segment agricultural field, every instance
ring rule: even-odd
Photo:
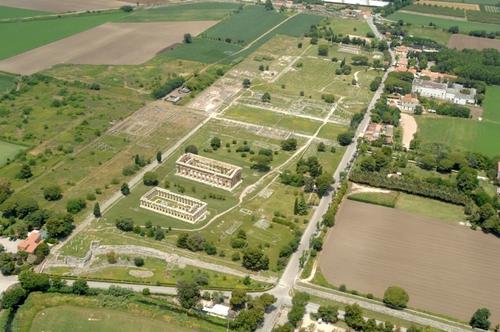
[[[235,14],[203,33],[202,36],[204,38],[220,40],[241,45],[245,45],[251,42],[264,33],[278,24],[286,18],[285,14],[280,14],[275,11],[268,11],[262,6],[248,6],[243,8],[239,13]]]
[[[64,38],[72,35],[95,27],[104,23],[115,21],[120,19],[130,14],[120,11],[93,13],[62,17],[55,17],[26,21],[19,21],[6,23],[2,23],[2,28],[0,31],[0,38],[3,42],[5,46],[0,49],[0,60],[5,59],[24,52]]]
[[[0,72],[0,95],[2,95],[12,90],[16,85],[17,77],[13,75],[5,73]]]
[[[21,145],[11,143],[3,141],[0,140],[0,167],[10,160],[13,160],[16,155],[20,152],[26,149],[26,147]]]
[[[202,320],[184,314],[169,310],[169,306],[160,306],[127,299],[123,304],[110,307],[104,306],[97,297],[87,297],[49,293],[32,293],[24,304],[15,315],[13,323],[13,330],[38,332],[45,331],[64,331],[71,330],[76,332],[93,331],[103,332],[112,330],[129,331],[159,331],[173,330],[181,332],[196,331],[204,332],[219,331],[225,331],[225,327],[210,321],[219,322],[215,319]]]
[[[457,2],[442,1],[428,0],[420,0],[416,3],[419,5],[426,5],[428,6],[453,8],[465,10],[480,10],[480,6],[476,4],[472,4]]]
[[[334,18],[336,19],[327,19],[325,24],[331,27],[334,34],[341,35],[353,35],[362,37],[366,37],[366,33],[371,32],[371,30],[365,20],[352,19],[348,19],[344,18],[345,19]]]
[[[496,49],[500,51],[500,40],[470,36],[468,36],[457,34],[452,35],[447,44],[447,48],[455,48],[459,50],[466,49],[478,49],[480,50],[488,48],[492,48]]]
[[[193,21],[191,22],[164,22],[142,23],[108,23],[49,44],[7,59],[0,62],[0,70],[26,75],[32,74],[51,67],[59,63],[72,64],[92,64],[97,65],[101,64],[114,65],[137,65],[145,62],[167,47],[182,42],[185,32],[195,36],[214,25],[217,21]],[[151,32],[155,31],[168,31],[161,34]]]
[[[447,29],[453,26],[458,26],[461,33],[467,33],[471,31],[478,30],[484,30],[487,32],[495,32],[499,30],[499,26],[495,24],[482,23],[478,22],[463,21],[459,20],[442,18],[440,17],[432,17],[417,13],[411,13],[397,12],[388,16],[388,19],[395,21],[402,20],[407,23],[417,26],[427,26],[432,23],[441,28]]]
[[[37,16],[45,15],[50,13],[42,11],[33,10],[18,8],[13,7],[3,6],[0,5],[0,20],[5,19],[19,18]],[[1,0],[0,3],[1,5]]]
[[[409,6],[405,6],[404,9],[405,12],[415,12],[419,13],[437,15],[444,16],[448,16],[461,18],[465,18],[465,12],[463,9],[459,9],[439,6],[423,5],[418,4],[414,4]]]
[[[423,38],[427,38],[435,41],[443,45],[447,45],[450,38],[452,34],[441,28],[435,27],[423,26],[413,25],[405,26],[404,29],[409,34],[413,36],[417,36]]]
[[[128,3],[117,0],[88,0],[84,1],[76,0],[63,0],[65,1],[55,0],[0,0],[0,6],[4,6],[13,7],[46,12],[61,13],[75,11],[85,11],[89,10],[118,8]]]
[[[127,22],[141,22],[164,21],[196,21],[221,20],[228,16],[241,6],[237,3],[213,2],[206,2],[202,3],[193,3],[177,5],[171,5],[167,6],[134,11],[130,16],[125,17],[122,21]]]
[[[444,223],[429,217],[423,217],[397,209],[346,200],[342,205],[336,217],[336,225],[329,234],[319,259],[319,265],[322,274],[329,283],[337,286],[344,284],[348,288],[365,294],[371,293],[380,299],[388,286],[397,285],[405,289],[411,298],[408,306],[457,318],[466,321],[478,307],[487,307],[492,311],[492,321],[500,320],[500,300],[492,292],[500,281],[500,276],[493,252],[500,250],[500,244],[494,236],[481,233],[462,226]],[[447,283],[436,283],[436,275]]]
[[[492,157],[499,155],[498,146],[496,143],[500,140],[500,118],[497,105],[499,92],[500,87],[492,86],[487,87],[486,97],[484,103],[484,112],[482,121],[464,119],[427,116],[417,118],[418,128],[417,134],[422,143],[430,143],[432,142],[445,144],[466,151],[475,151],[480,152]]]

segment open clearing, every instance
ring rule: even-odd
[[[500,40],[494,39],[476,37],[456,34],[453,34],[449,40],[447,44],[448,48],[455,48],[459,50],[468,49],[476,49],[481,50],[487,48],[493,48],[500,51]]]
[[[402,113],[401,112],[401,117],[400,122],[403,129],[402,146],[408,149],[409,149],[411,140],[412,140],[414,135],[417,131],[417,122],[416,122],[414,117],[410,115]]]
[[[8,142],[0,141],[0,166],[1,166],[10,159],[13,159],[16,155],[16,154],[25,149],[25,147],[20,145],[14,144]]]
[[[163,49],[171,45],[182,41],[183,35],[188,32],[195,36],[217,22],[215,21],[196,21],[194,22],[165,22],[143,23],[108,23],[95,28],[47,45],[38,48],[0,62],[0,70],[27,75],[49,68],[56,64],[62,63],[83,64],[108,64],[112,65],[127,64],[140,64],[148,60]],[[165,31],[162,35],[157,31]]]
[[[0,5],[28,9],[50,12],[59,12],[57,13],[72,11],[81,11],[103,9],[118,8],[122,6],[131,4],[124,1],[110,0],[87,0],[83,1],[79,0],[7,0],[0,0]]]
[[[410,295],[410,306],[467,320],[477,308],[486,307],[492,311],[492,321],[498,321],[500,317],[500,299],[497,295],[500,291],[500,268],[497,254],[500,249],[500,243],[497,238],[460,226],[452,225],[398,210],[346,200],[337,214],[337,223],[329,235],[320,258],[320,269],[330,283],[337,285],[345,284],[348,288],[382,297],[387,286],[398,285],[404,288]]]

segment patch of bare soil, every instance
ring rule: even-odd
[[[181,22],[126,23],[107,23],[92,29],[46,45],[7,59],[0,62],[0,70],[25,75],[29,75],[61,63],[82,64],[134,65],[143,63],[150,59],[163,49],[181,41],[185,33],[189,33],[193,36],[197,35],[216,23],[218,21],[187,21]]]
[[[129,3],[125,1],[113,0],[84,0],[86,1],[78,0],[0,0],[0,5],[21,8],[37,10],[57,13],[61,13],[71,11],[80,11],[104,9],[118,8],[124,5],[128,5]]]
[[[131,276],[139,278],[149,278],[153,276],[155,274],[151,271],[147,270],[137,270],[133,269],[135,270],[129,270],[128,273]]]
[[[401,112],[400,117],[400,123],[402,127],[403,131],[402,144],[406,149],[409,149],[410,145],[410,143],[412,140],[414,136],[417,131],[417,123],[414,117],[410,115]]]
[[[491,321],[496,322],[500,320],[500,267],[498,256],[500,249],[500,239],[482,232],[421,217],[399,210],[347,200],[344,200],[336,218],[336,224],[329,234],[320,258],[320,268],[327,280],[335,285],[345,284],[350,289],[358,290],[363,293],[371,293],[381,298],[386,288],[392,285],[399,285],[410,294],[409,306],[458,318],[467,321],[477,308],[485,307],[490,309],[492,314]]]
[[[447,44],[448,48],[455,48],[459,50],[466,49],[476,49],[481,50],[487,48],[493,48],[500,51],[500,40],[496,39],[483,38],[458,34],[453,34],[450,38]]]

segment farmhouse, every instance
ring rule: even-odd
[[[212,186],[231,191],[242,182],[242,168],[237,166],[215,160],[190,153],[185,153],[176,162],[176,175],[180,176]]]
[[[195,223],[205,218],[207,211],[207,204],[200,200],[184,195],[177,194],[159,187],[154,187],[140,198],[140,207],[149,210],[175,218],[190,223]]]
[[[394,128],[392,125],[388,125],[376,123],[370,123],[367,128],[364,135],[365,139],[371,142],[383,138],[386,144],[392,144],[393,142],[393,136]]]
[[[413,82],[412,87],[412,92],[417,93],[421,96],[430,98],[434,98],[438,99],[447,100],[460,105],[470,104],[474,104],[475,102],[476,89],[472,88],[466,88],[462,85],[454,83],[449,86],[445,83],[440,83],[416,78]]]
[[[414,112],[417,105],[418,107],[419,103],[419,100],[411,95],[412,94],[407,94],[405,95],[400,97],[400,101],[399,106],[400,110],[410,112]]]
[[[18,243],[18,251],[24,251],[28,253],[29,254],[34,254],[35,251],[38,246],[42,243],[43,243],[41,232],[37,230],[34,230],[29,233],[28,234],[27,238]]]

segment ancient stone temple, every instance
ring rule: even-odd
[[[205,218],[207,211],[207,203],[192,197],[175,193],[159,187],[154,187],[140,198],[140,207],[146,209],[162,214],[184,221],[191,223],[195,223]]]
[[[231,191],[242,182],[242,168],[237,166],[215,160],[197,155],[196,154],[186,153],[181,156],[176,162],[176,175],[181,176],[196,181],[212,186]]]

